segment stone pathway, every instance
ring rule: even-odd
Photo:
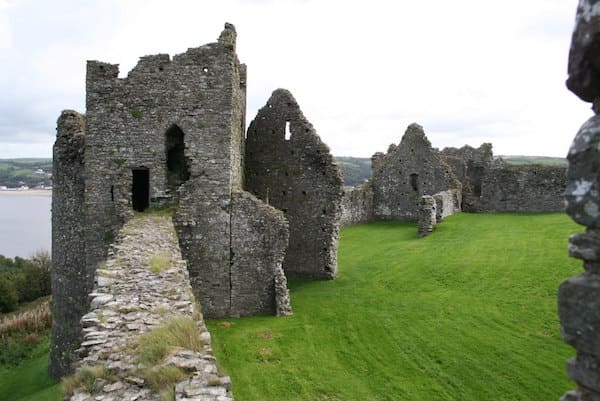
[[[136,337],[155,328],[174,316],[185,316],[195,320],[199,329],[201,341],[205,344],[200,352],[179,348],[173,350],[163,364],[176,366],[189,373],[188,378],[175,385],[175,399],[183,401],[232,401],[230,378],[219,375],[210,344],[210,338],[192,294],[186,264],[182,259],[171,217],[154,214],[138,214],[124,225],[115,243],[111,247],[107,261],[97,268],[95,290],[91,295],[91,312],[82,317],[84,339],[79,352],[82,359],[77,369],[94,366],[105,366],[113,379],[95,379],[92,390],[78,387],[68,401],[122,401],[163,400],[161,396],[150,389],[138,372],[142,366],[131,347]],[[152,258],[156,265],[153,273],[150,268]]]

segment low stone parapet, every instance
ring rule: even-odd
[[[230,378],[219,374],[211,347],[211,338],[205,326],[199,306],[193,297],[185,261],[181,259],[181,254],[170,216],[142,214],[128,221],[120,232],[117,241],[111,247],[107,261],[97,268],[95,290],[91,295],[91,311],[82,317],[83,341],[78,352],[81,359],[77,364],[75,375],[64,380],[64,387],[69,393],[69,401],[115,400],[209,400],[232,401]]]

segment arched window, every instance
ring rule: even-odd
[[[185,146],[184,139],[184,133],[178,126],[174,124],[165,132],[165,145],[167,165],[167,184],[170,189],[174,190],[179,186],[189,179],[190,174],[187,160],[184,153]]]

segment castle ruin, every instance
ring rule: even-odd
[[[501,159],[494,159],[491,143],[484,143],[478,149],[467,145],[461,148],[446,148],[440,151],[433,147],[419,124],[411,124],[407,129],[399,145],[391,144],[386,153],[377,152],[372,157],[372,176],[369,182],[357,187],[346,188],[342,202],[341,226],[380,220],[419,221],[424,218],[424,227],[432,226],[428,211],[435,210],[434,224],[457,212],[527,212],[564,211],[563,197],[566,185],[565,167],[540,165],[510,166]],[[428,200],[423,201],[422,196],[432,197],[435,203],[431,206]]]
[[[93,291],[95,273],[122,226],[137,212],[154,207],[172,207],[176,208],[173,220],[183,257],[186,261],[192,290],[207,317],[245,316],[260,314],[290,314],[291,309],[284,270],[300,277],[335,278],[339,217],[339,199],[342,193],[341,176],[331,156],[299,109],[290,92],[277,90],[269,102],[279,114],[260,113],[253,125],[248,162],[245,163],[246,66],[239,62],[236,53],[236,30],[227,23],[217,42],[191,49],[172,58],[165,54],[142,57],[126,78],[118,78],[118,65],[88,60],[86,84],[86,115],[64,110],[58,121],[57,138],[54,149],[55,184],[53,190],[53,307],[54,319],[50,368],[51,376],[58,377],[71,371],[76,349],[81,342],[81,317],[89,310],[88,294]],[[274,131],[279,134],[289,120],[291,127],[290,149],[276,154],[269,143]],[[298,234],[312,227],[317,231],[309,237]],[[246,185],[263,200],[246,191]],[[308,209],[317,207],[319,214]]]
[[[207,317],[245,316],[259,314],[287,315],[292,312],[285,276],[331,279],[337,275],[337,247],[339,226],[378,220],[419,220],[421,236],[432,232],[435,223],[456,212],[563,210],[562,196],[566,186],[563,167],[511,167],[494,160],[490,146],[434,149],[419,124],[410,124],[400,144],[372,157],[373,176],[369,184],[343,191],[341,175],[330,153],[289,92],[278,88],[258,114],[246,133],[246,67],[235,54],[236,32],[228,23],[217,41],[172,57],[165,54],[143,57],[126,78],[118,78],[118,66],[91,60],[87,65],[85,116],[67,109],[59,116],[54,150],[53,229],[53,326],[50,371],[55,378],[71,372],[84,336],[82,317],[88,313],[99,285],[97,271],[102,262],[119,263],[110,253],[121,230],[136,212],[155,207],[174,207],[173,223],[186,272],[182,273]],[[597,366],[595,344],[590,338],[576,334],[581,321],[573,317],[577,308],[593,303],[594,289],[583,295],[575,294],[579,284],[588,285],[596,271],[592,242],[597,239],[594,222],[584,219],[590,231],[572,240],[572,254],[585,260],[589,275],[561,286],[561,317],[566,340],[580,350],[577,361],[571,362],[570,373],[581,384],[580,393],[595,385],[588,371]],[[590,149],[575,146],[570,154],[571,167],[567,194],[577,195],[579,175],[593,173],[577,170],[578,157]],[[582,206],[578,197],[571,199],[571,214],[579,222]],[[596,133],[596,119],[582,127],[583,134]],[[591,98],[587,84],[582,84],[585,99]]]

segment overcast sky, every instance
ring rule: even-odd
[[[495,154],[564,156],[577,129],[592,114],[589,105],[580,101],[565,88],[567,56],[577,0],[397,0],[341,1],[329,0],[221,0],[217,1],[141,0],[0,0],[0,157],[50,157],[59,111],[69,108],[85,113],[85,63],[90,59],[120,64],[121,77],[126,75],[140,56],[159,53],[177,54],[217,39],[226,21],[235,24],[238,34],[238,56],[248,67],[248,124],[276,87],[289,89],[334,155],[368,157],[377,151],[385,151],[390,143],[398,143],[410,122],[420,123],[435,148],[492,142]]]

